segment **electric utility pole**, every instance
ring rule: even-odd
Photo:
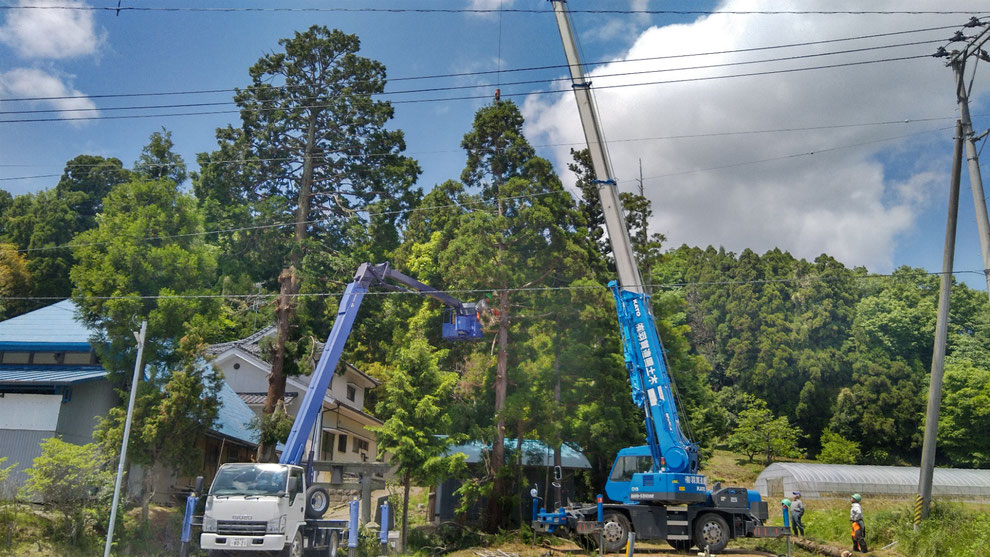
[[[951,180],[943,260],[932,365],[919,482],[919,489],[914,508],[914,528],[918,529],[922,520],[928,518],[930,507],[936,442],[939,417],[950,298],[957,222],[963,138],[961,121],[957,121],[955,132],[955,144]]]
[[[966,37],[960,30],[949,42],[966,42],[966,46],[961,50],[947,51],[944,47],[940,47],[934,56],[949,58],[947,65],[953,69],[955,76],[956,92],[962,126],[962,136],[965,149],[981,247],[984,273],[987,286],[988,296],[990,296],[990,228],[976,145],[976,141],[987,134],[981,134],[979,138],[974,135],[969,109],[969,98],[970,92],[966,85],[965,78],[966,61],[972,57],[990,63],[990,55],[982,48],[990,38],[990,26],[984,21],[974,17],[963,27],[968,28],[984,28],[977,36]]]
[[[109,557],[111,550],[118,504],[120,495],[122,480],[124,473],[128,443],[138,383],[142,368],[142,360],[146,337],[147,321],[143,320],[141,324],[140,332],[133,332],[138,344],[138,350],[134,370],[124,428],[121,451],[116,478],[110,518],[104,551],[104,557]]]

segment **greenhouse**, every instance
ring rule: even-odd
[[[920,470],[916,467],[871,466],[802,463],[773,463],[759,475],[755,483],[755,489],[763,496],[771,499],[788,496],[795,491],[800,491],[805,498],[846,497],[853,493],[872,496],[913,498],[918,491]],[[990,501],[990,470],[980,470],[935,468],[933,480],[933,497],[969,501]]]

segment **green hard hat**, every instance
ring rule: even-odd
[[[789,499],[785,498],[783,500],[782,498],[781,504],[789,508],[791,504],[791,502]]]
[[[860,494],[856,493],[851,496],[851,499],[856,502],[860,502],[862,498]]]

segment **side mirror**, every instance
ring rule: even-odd
[[[204,486],[204,476],[197,476],[195,480],[194,488],[194,492],[195,496],[199,497],[202,495]]]
[[[291,494],[291,493],[295,493],[298,489],[298,478],[293,476],[289,478],[287,492]]]
[[[562,471],[561,466],[555,466],[554,469],[554,480],[558,481],[559,482],[562,478]]]

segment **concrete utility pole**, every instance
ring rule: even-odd
[[[105,543],[104,557],[109,557],[112,544],[115,522],[126,458],[127,449],[135,401],[138,382],[142,368],[142,361],[146,335],[147,321],[142,321],[140,332],[134,332],[138,345],[138,351],[133,374],[123,436],[121,452],[118,467],[107,535]]]
[[[921,520],[928,518],[930,508],[935,451],[939,417],[950,298],[957,223],[963,138],[962,134],[963,124],[957,120],[955,136],[955,146],[950,188],[948,212],[936,328],[923,447],[920,471],[919,490],[915,505],[915,529],[919,529]]]
[[[969,41],[963,50],[948,52],[942,47],[935,56],[949,58],[948,66],[952,68],[955,74],[957,100],[959,106],[963,140],[965,145],[970,181],[978,227],[985,277],[990,297],[990,221],[988,221],[987,209],[976,146],[976,139],[972,126],[969,109],[969,93],[965,81],[965,69],[967,58],[974,56],[990,63],[990,56],[982,47],[990,38],[990,26],[974,37],[966,37],[959,31],[951,41]],[[965,26],[968,28],[987,27],[986,23],[974,18]]]

